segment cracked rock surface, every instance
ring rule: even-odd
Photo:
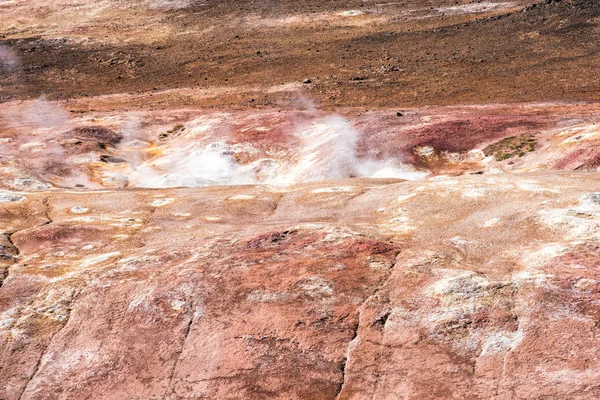
[[[600,50],[600,1],[596,0],[0,0],[0,400],[600,400]]]
[[[595,267],[599,257],[600,189],[593,173],[567,173],[446,177],[413,182],[354,179],[306,184],[282,190],[259,186],[219,188],[110,191],[64,190],[21,194],[23,201],[0,204],[2,215],[13,215],[12,221],[2,220],[5,279],[0,290],[0,363],[2,381],[0,397],[7,399],[70,399],[93,398],[116,399],[257,398],[306,399],[421,398],[598,398],[600,355],[596,342],[600,278]],[[324,216],[320,209],[324,201],[339,204],[339,213]],[[484,188],[476,198],[469,194],[477,188]],[[339,188],[355,188],[360,195]]]

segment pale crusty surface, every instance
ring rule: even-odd
[[[62,190],[15,194],[13,201],[1,203],[5,276],[0,289],[2,397],[8,399],[60,399],[309,398],[499,398],[598,398],[600,354],[596,344],[600,279],[595,267],[599,256],[600,190],[594,173],[534,173],[438,177],[417,183],[354,179],[311,183],[282,190],[261,186],[89,192]]]
[[[600,272],[600,124],[600,51],[600,6],[597,0],[449,0],[349,1],[197,0],[82,1],[0,0],[0,400],[383,399],[425,400],[600,399]]]

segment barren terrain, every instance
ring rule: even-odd
[[[52,1],[0,0],[0,399],[144,399],[600,399],[600,275],[597,268],[600,257],[600,4],[593,0],[498,1],[444,0],[357,1],[63,0]]]

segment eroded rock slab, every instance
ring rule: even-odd
[[[595,261],[598,257],[600,213],[596,190],[600,191],[593,174],[539,174],[439,177],[419,182],[391,182],[359,179],[314,183],[282,189],[257,186],[225,188],[107,191],[54,191],[25,194],[26,200],[0,204],[4,216],[10,211],[20,225],[6,230],[3,243],[6,276],[0,289],[1,397],[8,399],[104,399],[263,398],[404,398],[408,399],[489,398],[596,398],[600,391],[597,375],[600,359],[595,342],[599,314]]]

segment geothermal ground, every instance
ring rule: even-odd
[[[600,399],[600,105],[600,4],[595,0],[400,0],[395,2],[312,0],[118,0],[82,1],[0,0],[0,400],[412,399]]]

